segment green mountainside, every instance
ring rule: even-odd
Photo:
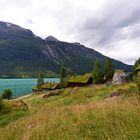
[[[104,64],[106,58],[107,57],[103,55],[92,49],[88,48],[87,48],[79,43],[69,43],[60,41],[55,38],[51,36],[50,36],[45,39],[43,39],[35,35],[29,30],[13,24],[5,22],[0,22],[0,77],[24,77],[22,76],[32,77],[34,76],[36,72],[40,70],[52,74],[59,73],[60,64],[63,64],[69,71],[74,73],[81,74],[91,71],[93,67],[95,60],[97,59],[102,63],[100,64]],[[131,66],[125,64],[119,61],[113,60],[113,61],[115,68],[120,69],[131,70]]]

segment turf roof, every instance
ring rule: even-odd
[[[87,83],[90,77],[92,77],[91,73],[88,73],[84,75],[75,76],[71,76],[68,80],[68,82],[75,83]]]

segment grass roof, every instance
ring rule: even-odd
[[[36,86],[31,89],[35,90],[41,90],[42,88],[38,86]]]
[[[57,83],[47,83],[43,85],[42,84],[41,88],[46,89],[54,89],[60,85]]]
[[[50,90],[48,89],[52,90],[55,89],[60,85],[57,83],[46,83],[41,86],[37,86],[32,88],[34,90],[38,90],[46,89]]]
[[[68,82],[75,83],[87,83],[90,77],[92,77],[91,73],[88,73],[84,75],[75,76],[71,76],[68,80]]]

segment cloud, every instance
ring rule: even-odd
[[[132,2],[128,0],[123,0],[122,2],[114,1],[112,4],[111,2],[106,4],[103,9],[100,9],[98,13],[92,16],[85,22],[81,28],[82,33],[80,37],[84,40],[85,43],[88,42],[88,45],[109,56],[120,60],[125,62],[129,64],[133,64],[135,60],[139,57],[140,57],[140,49],[139,45],[140,41],[140,12],[140,1],[136,0]]]
[[[5,21],[11,22],[19,25],[25,28],[31,29],[35,34],[44,38],[51,34],[61,40],[72,42],[78,41],[82,43],[91,48],[95,49],[106,55],[117,59],[132,65],[136,59],[140,56],[140,20],[140,0],[120,0],[122,1],[114,0],[58,0],[19,0],[0,0],[0,20]]]

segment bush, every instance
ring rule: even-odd
[[[2,95],[2,99],[12,99],[12,93],[11,89],[5,89]]]

